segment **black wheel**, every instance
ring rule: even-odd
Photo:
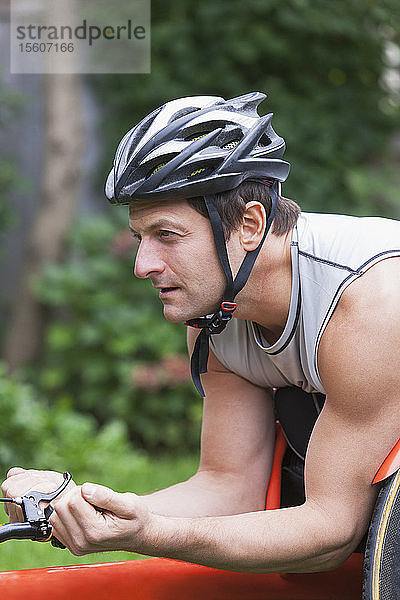
[[[363,587],[363,600],[400,600],[400,471],[396,471],[384,484],[378,495],[369,530],[365,553]]]

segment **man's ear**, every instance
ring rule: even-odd
[[[240,230],[240,240],[244,250],[249,251],[253,250],[258,247],[258,246],[261,241],[266,224],[266,214],[265,209],[261,203],[256,201],[250,201],[246,205],[242,223]]]

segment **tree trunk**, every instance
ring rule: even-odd
[[[42,308],[31,292],[31,279],[38,274],[45,263],[58,260],[61,255],[65,238],[73,218],[77,202],[80,174],[81,126],[80,122],[81,110],[80,77],[76,74],[58,74],[44,76],[46,88],[46,112],[45,161],[42,190],[42,199],[34,223],[26,223],[26,230],[30,232],[19,290],[8,331],[5,340],[4,357],[11,370],[37,357],[41,346],[44,317]]]

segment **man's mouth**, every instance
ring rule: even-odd
[[[179,287],[161,287],[163,288],[159,288],[159,297],[162,298],[168,297],[168,296],[172,294],[176,291],[179,290]]]

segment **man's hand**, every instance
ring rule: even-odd
[[[52,471],[26,470],[20,467],[13,467],[8,471],[6,480],[2,483],[1,488],[4,497],[13,498],[22,496],[31,491],[42,491],[47,493],[56,490],[62,483],[64,479],[62,474]],[[24,521],[21,508],[14,504],[5,504],[5,509],[9,517],[9,523]],[[64,493],[76,487],[74,482],[70,481]],[[54,504],[64,495],[62,494],[54,500]]]
[[[96,484],[86,483],[71,490],[54,503],[54,511],[50,518],[54,536],[62,542],[73,554],[78,556],[98,552],[114,550],[136,551],[143,553],[151,552],[153,544],[149,540],[149,533],[153,515],[147,507],[143,499],[132,493],[118,493],[106,487]]]

